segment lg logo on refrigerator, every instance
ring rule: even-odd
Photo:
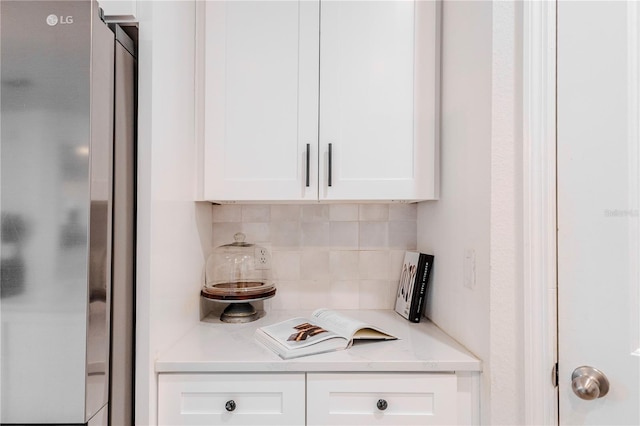
[[[73,16],[62,16],[58,17],[58,16],[54,14],[50,14],[52,15],[47,16],[46,21],[49,26],[54,26],[58,24],[64,25],[67,24],[72,24],[73,22]]]

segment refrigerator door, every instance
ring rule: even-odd
[[[109,390],[111,289],[112,285],[113,161],[114,137],[114,34],[100,18],[96,2],[92,1],[91,17],[93,21],[91,29],[91,70],[90,91],[91,105],[90,128],[90,202],[89,233],[88,318],[86,373],[86,402],[85,421],[89,420],[107,403]]]
[[[110,201],[112,121],[113,41],[110,54],[97,51],[111,32],[97,19],[97,3],[89,1],[4,1],[0,2],[0,204],[2,224],[0,307],[0,423],[49,423],[84,424],[106,403],[108,352]]]
[[[112,333],[111,372],[111,388],[109,397],[110,419],[113,425],[133,425],[133,360],[134,338],[132,326],[134,322],[134,277],[135,255],[135,189],[136,163],[135,126],[136,106],[135,102],[136,86],[136,71],[135,44],[118,25],[111,27],[116,34],[115,57],[115,129],[114,152],[113,241],[112,312],[111,329]]]

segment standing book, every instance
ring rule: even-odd
[[[433,266],[434,256],[418,252],[406,251],[398,285],[395,308],[395,311],[402,316],[412,322],[419,323],[426,299],[428,281]]]
[[[282,358],[286,359],[327,352],[347,349],[357,340],[393,340],[397,338],[375,326],[350,317],[338,312],[323,308],[313,312],[310,318],[294,318],[274,324],[258,328],[255,333],[255,338]]]

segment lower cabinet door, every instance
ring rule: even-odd
[[[158,425],[305,425],[305,373],[258,374],[219,374],[159,374],[158,417]]]
[[[307,425],[438,425],[457,424],[457,382],[456,375],[452,373],[409,374],[383,373],[341,374],[307,373]]]

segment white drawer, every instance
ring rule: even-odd
[[[257,374],[159,374],[158,417],[159,425],[274,425],[303,425],[305,420],[305,373],[287,374]],[[230,412],[225,405],[231,400],[234,404],[234,409]]]
[[[371,374],[367,373],[339,374],[307,373],[307,425],[436,425],[457,424],[457,379],[454,373],[407,374],[385,373]],[[378,400],[386,401],[386,407],[383,411],[377,407]]]

